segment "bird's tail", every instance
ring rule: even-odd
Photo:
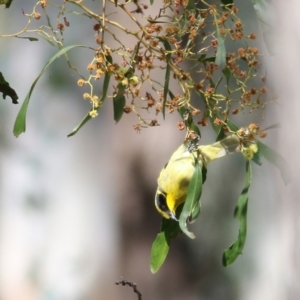
[[[246,157],[252,159],[248,156],[249,148],[253,152],[257,151],[256,143],[254,139],[249,140],[249,139],[245,140],[236,134],[231,134],[223,139],[217,142],[210,145],[203,145],[198,147],[203,159],[207,162],[209,162],[227,155],[233,153],[242,152]]]

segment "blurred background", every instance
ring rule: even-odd
[[[133,115],[125,115],[117,125],[113,120],[112,104],[107,101],[96,119],[89,122],[73,138],[66,137],[89,110],[89,103],[82,100],[82,91],[76,84],[77,80],[63,59],[54,63],[42,77],[33,93],[28,112],[26,133],[15,139],[11,131],[20,105],[12,105],[8,96],[5,101],[1,99],[0,124],[0,300],[55,300],[138,299],[130,287],[116,286],[115,282],[123,278],[136,283],[144,299],[205,300],[220,299],[265,300],[300,299],[300,244],[299,198],[300,192],[298,171],[300,164],[298,153],[300,105],[298,99],[299,72],[300,62],[298,51],[300,41],[299,30],[299,5],[296,0],[291,0],[288,5],[281,1],[275,1],[270,9],[275,26],[269,34],[271,50],[265,60],[269,86],[279,94],[279,102],[268,106],[265,118],[244,114],[238,122],[242,127],[254,121],[266,127],[279,122],[283,128],[270,131],[265,143],[282,154],[288,161],[293,182],[287,186],[282,183],[279,170],[265,161],[262,167],[253,165],[253,176],[248,207],[248,234],[244,252],[231,267],[223,268],[221,259],[223,252],[237,237],[238,223],[233,217],[236,201],[243,187],[245,165],[241,156],[233,155],[210,164],[202,196],[202,215],[192,227],[197,237],[194,241],[182,235],[172,242],[167,260],[158,273],[154,275],[150,272],[149,263],[151,246],[160,228],[161,219],[153,206],[157,175],[184,137],[184,133],[176,130],[176,123],[180,120],[177,114],[167,115],[166,120],[158,119],[161,126],[145,129],[138,135],[131,126],[137,122]],[[22,103],[32,83],[56,49],[44,41],[34,42],[11,38],[0,40],[0,70],[19,95],[19,102]],[[35,1],[14,1],[9,9],[0,6],[0,35],[16,32],[23,28],[26,20],[21,11],[29,12]],[[75,25],[70,18],[72,32],[68,34],[67,44],[86,43],[93,45],[93,37],[85,34],[85,29],[94,25],[92,21]],[[250,31],[259,31],[255,13],[251,2],[235,1],[242,17],[247,15]],[[85,69],[91,57],[80,48],[74,55]],[[202,140],[204,144],[212,143],[215,138],[211,130],[204,128]]]

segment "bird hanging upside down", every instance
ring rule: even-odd
[[[250,126],[247,128],[243,128],[219,141],[210,145],[198,145],[199,138],[185,141],[172,155],[169,161],[161,171],[157,181],[158,185],[155,197],[155,205],[158,211],[164,218],[178,221],[176,214],[176,210],[181,203],[185,202],[187,196],[189,184],[192,178],[195,168],[195,157],[196,157],[201,167],[214,160],[225,156],[232,153],[242,152],[247,159],[252,159],[254,154],[258,150],[254,137],[256,133]]]

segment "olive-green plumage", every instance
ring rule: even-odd
[[[240,141],[236,135],[231,135],[214,144],[201,146],[192,144],[187,142],[181,145],[172,155],[169,161],[161,171],[157,181],[158,182],[158,186],[155,197],[155,205],[160,214],[164,217],[168,219],[170,218],[176,220],[176,210],[178,206],[186,200],[189,184],[193,175],[195,167],[195,157],[197,157],[199,162],[202,165],[231,153],[239,151]]]

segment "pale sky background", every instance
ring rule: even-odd
[[[90,108],[81,98],[81,91],[76,86],[77,77],[69,76],[61,60],[41,78],[33,94],[28,112],[26,133],[16,139],[12,134],[13,123],[20,105],[12,105],[8,96],[4,102],[1,98],[0,123],[0,300],[57,300],[136,299],[129,287],[118,287],[113,284],[122,277],[137,283],[145,299],[188,299],[294,300],[300,298],[299,198],[300,192],[298,169],[300,164],[297,148],[299,144],[299,122],[300,110],[298,96],[300,58],[298,52],[300,42],[299,29],[299,5],[297,0],[290,0],[288,6],[282,1],[277,1],[272,8],[275,27],[270,33],[272,52],[265,62],[270,85],[279,95],[278,103],[268,107],[266,117],[262,123],[266,126],[281,122],[281,129],[270,131],[265,143],[277,150],[287,159],[293,181],[288,187],[284,186],[277,168],[267,162],[261,167],[253,166],[253,181],[250,192],[248,219],[248,236],[243,255],[231,266],[225,269],[220,266],[222,252],[236,236],[237,223],[232,217],[235,202],[242,187],[243,177],[242,167],[232,173],[232,164],[238,165],[239,158],[230,157],[209,166],[208,180],[204,187],[201,220],[194,225],[197,241],[182,239],[173,241],[169,259],[158,274],[152,275],[149,269],[150,248],[160,225],[160,219],[152,205],[147,206],[146,216],[155,216],[147,219],[143,211],[141,185],[146,181],[150,197],[154,196],[158,173],[176,147],[181,143],[183,135],[172,127],[180,118],[176,115],[168,116],[166,124],[136,134],[133,130],[134,118],[126,116],[118,125],[113,124],[111,104],[107,102],[96,120],[91,121],[73,138],[66,137]],[[17,92],[21,103],[38,73],[56,50],[44,41],[34,42],[18,39],[0,39],[0,69]],[[9,10],[0,5],[0,34],[14,32],[21,28],[24,18],[20,9],[26,9],[25,3],[15,0]],[[223,192],[234,198],[225,212],[224,224],[218,223],[214,210],[223,200]],[[190,260],[204,272],[201,277],[181,272],[186,264],[182,248],[190,256]],[[211,263],[203,264],[210,246],[218,243],[212,250],[218,254],[217,267]],[[222,226],[233,229],[229,239],[218,231]],[[49,75],[62,73],[60,86],[49,85],[56,79]],[[81,33],[84,44],[85,32],[82,23],[73,32]],[[211,144],[213,137],[204,132],[203,142]],[[180,282],[191,281],[191,285],[182,290]],[[78,51],[84,66],[87,53]],[[252,12],[250,0],[245,10]],[[28,8],[35,1],[25,1]],[[215,272],[215,276],[209,277],[206,273]],[[75,40],[75,33],[68,42]],[[131,234],[133,242],[128,242]]]

